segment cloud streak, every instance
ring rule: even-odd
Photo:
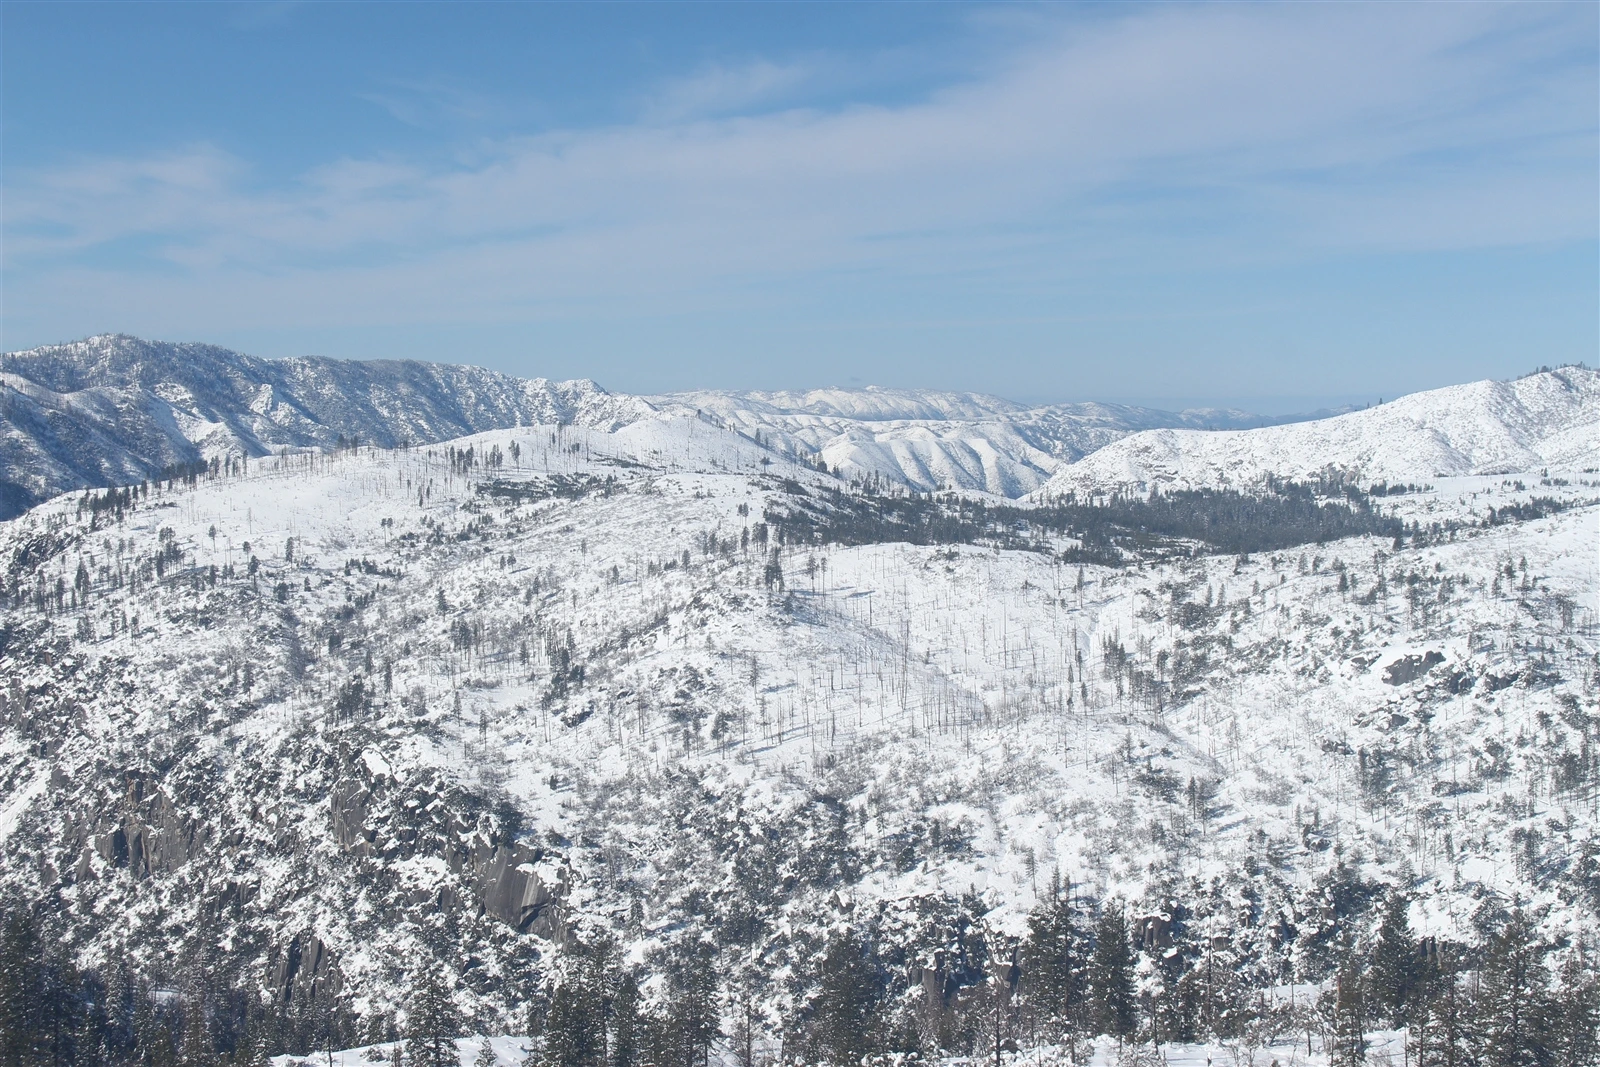
[[[156,310],[239,326],[293,316],[301,325],[531,318],[650,308],[680,299],[738,302],[741,286],[827,272],[861,272],[905,278],[1034,269],[1042,256],[1056,271],[1277,258],[1586,240],[1596,235],[1594,53],[1595,8],[1408,5],[1211,6],[1143,9],[1104,21],[1043,23],[1034,39],[982,73],[903,106],[775,107],[815,76],[813,68],[769,62],[713,69],[663,87],[636,123],[511,137],[475,145],[471,161],[445,165],[406,159],[333,159],[287,183],[263,184],[252,162],[204,143],[130,159],[96,159],[6,178],[6,333],[42,330],[93,303],[102,316],[140,321]]]

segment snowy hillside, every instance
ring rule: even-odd
[[[635,398],[612,396],[589,381],[524,380],[472,367],[404,361],[363,362],[316,358],[262,360],[208,345],[150,342],[120,335],[105,335],[78,342],[0,355],[0,517],[11,517],[25,507],[67,489],[120,484],[152,477],[168,466],[229,457],[264,455],[284,448],[329,447],[350,438],[385,446],[446,439],[489,428],[566,421],[611,428],[651,412],[650,405]]]
[[[1271,421],[1236,411],[1200,410],[1175,413],[1115,405],[1071,404],[1030,407],[980,394],[878,389],[822,389],[801,393],[697,392],[645,398],[611,394],[589,381],[524,380],[472,367],[407,361],[262,360],[208,345],[150,342],[117,334],[0,355],[0,518],[9,518],[60,491],[140,481],[179,464],[305,448],[330,448],[347,439],[387,446],[435,442],[490,429],[563,422],[612,429],[663,410],[682,415],[700,413],[785,451],[863,479],[869,476],[921,490],[958,489],[1012,498],[1036,490],[1061,466],[1137,430],[1159,427],[1237,428]]]
[[[1182,470],[1267,470],[1272,441],[1310,472],[1371,446],[1366,477],[1417,477],[1385,443],[1404,424],[1448,444],[1454,467],[1425,452],[1430,490],[1382,499],[1383,533],[1239,554],[1184,535],[1138,541],[1118,567],[1079,562],[1091,533],[981,506],[875,495],[730,428],[745,409],[479,433],[440,445],[254,458],[132,494],[65,495],[0,528],[6,571],[0,639],[0,889],[49,904],[84,966],[123,960],[154,982],[179,982],[195,959],[279,1005],[340,1005],[363,1034],[391,1034],[424,980],[443,975],[464,1033],[526,1033],[526,1014],[599,944],[639,976],[642,1002],[669,1012],[709,981],[721,1034],[752,1024],[767,1050],[826,1031],[829,946],[845,935],[870,946],[885,1017],[939,1044],[969,1040],[977,993],[1028,940],[1062,884],[1085,924],[1128,915],[1143,1008],[1158,1020],[1216,959],[1250,989],[1327,988],[1353,945],[1370,946],[1385,892],[1412,893],[1411,925],[1440,944],[1479,945],[1521,908],[1560,962],[1600,923],[1596,536],[1600,489],[1587,474],[1595,377],[1569,372],[1418,397],[1310,426],[1174,438],[1248,444]],[[1208,1001],[1183,1024],[1224,1032]],[[1518,459],[1549,474],[1478,475]],[[910,514],[888,534],[868,516]]]
[[[1234,486],[1254,485],[1266,473],[1305,480],[1332,471],[1359,482],[1413,483],[1451,476],[1529,471],[1545,467],[1600,468],[1600,372],[1578,366],[1536,373],[1512,382],[1483,381],[1413,394],[1376,407],[1316,421],[1244,431],[1207,433],[1174,429],[1153,430],[1128,436],[1061,470],[1038,492],[1041,497],[1124,488]]]
[[[1030,407],[983,394],[867,388],[858,390],[822,389],[799,392],[734,392],[700,391],[651,397],[651,402],[664,410],[709,413],[726,425],[795,453],[818,455],[830,467],[852,478],[874,477],[922,491],[966,490],[1013,498],[1037,489],[1066,464],[1138,430],[1157,427],[1232,428],[1263,425],[1273,420],[1238,411],[1210,409],[1179,412],[1094,403],[1064,404]]]

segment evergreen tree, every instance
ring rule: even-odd
[[[640,1062],[641,1020],[637,979],[631,971],[624,970],[617,982],[613,999],[613,1014],[612,1035],[609,1051],[609,1067],[635,1067]]]
[[[1548,977],[1543,960],[1545,949],[1537,940],[1531,923],[1520,910],[1514,912],[1499,935],[1490,940],[1482,966],[1479,989],[1474,1009],[1480,1037],[1478,1053],[1485,1067],[1532,1067],[1548,1060],[1549,1050],[1544,1028]]]
[[[713,1043],[719,1032],[717,1013],[715,978],[716,972],[710,946],[701,943],[695,945],[688,958],[680,962],[670,984],[672,998],[668,1014],[668,1022],[682,1067],[708,1067]]]
[[[859,1063],[863,1057],[880,1050],[882,1039],[881,1011],[885,997],[885,982],[867,944],[852,932],[834,937],[829,943],[817,973],[817,995],[811,1022],[809,1043],[813,1053],[825,1062],[842,1065]]]
[[[1427,962],[1418,985],[1413,992],[1413,1002],[1410,1014],[1411,1032],[1417,1067],[1459,1067],[1468,1062],[1470,1051],[1468,1045],[1470,1019],[1460,977],[1461,968],[1460,955],[1454,946],[1446,944],[1431,944],[1426,957]]]
[[[1096,928],[1094,951],[1090,966],[1090,987],[1095,1032],[1123,1038],[1133,1033],[1137,1025],[1137,1006],[1134,982],[1134,960],[1125,917],[1120,904],[1105,906]]]
[[[163,1006],[158,1011],[154,997],[149,990],[144,990],[140,998],[141,1003],[149,1003],[150,1009],[140,1014],[135,1044],[136,1062],[144,1067],[178,1067],[178,1043],[174,1030],[172,1013]]]
[[[685,1055],[677,1029],[669,1015],[652,1011],[645,1011],[640,1013],[640,1036],[638,1061],[651,1067],[684,1067]]]
[[[542,1063],[549,1067],[604,1067],[604,1018],[600,994],[591,984],[574,978],[569,978],[558,985],[551,994],[549,1008],[545,1021]]]
[[[1409,900],[1396,890],[1388,897],[1372,955],[1367,978],[1368,1008],[1375,1017],[1395,1027],[1404,1025],[1412,995],[1419,978],[1418,945],[1410,930],[1408,916]]]
[[[180,1067],[211,1067],[215,1061],[210,1034],[206,1025],[206,1013],[200,999],[197,995],[184,1005],[185,1026],[179,1062]]]
[[[1044,1036],[1052,1040],[1059,1040],[1079,1028],[1082,1011],[1084,976],[1083,945],[1074,924],[1069,893],[1063,893],[1058,875],[1049,899],[1041,904],[1030,917],[1028,938],[1023,949],[1022,990]]]
[[[730,1036],[730,1050],[740,1067],[756,1067],[756,1048],[760,1030],[761,1019],[757,991],[758,977],[752,972],[741,975],[727,990],[728,1012],[733,1024],[733,1030]]]
[[[1346,963],[1341,967],[1327,1001],[1327,1014],[1329,1018],[1329,1062],[1335,1067],[1354,1067],[1364,1062],[1367,1046],[1363,997],[1360,974],[1354,964],[1353,957],[1347,957]]]
[[[498,1057],[488,1037],[484,1036],[474,1062],[474,1067],[498,1067]]]
[[[1561,987],[1555,1003],[1551,1040],[1554,1067],[1591,1067],[1600,1062],[1600,977],[1596,974],[1589,957],[1580,949],[1569,956],[1561,971]]]
[[[37,928],[31,916],[20,907],[7,912],[0,935],[0,1067],[30,1067],[40,1050],[44,1006],[42,1002],[42,948]]]
[[[989,956],[989,971],[982,985],[974,991],[972,1004],[977,1025],[974,1029],[978,1040],[974,1051],[981,1056],[991,1056],[996,1067],[1000,1067],[1004,1051],[1016,1050],[1016,1019],[1014,995],[1020,973],[1017,951],[1005,952],[1003,945],[991,945]]]
[[[440,974],[435,969],[422,970],[414,986],[408,1010],[405,1053],[411,1067],[457,1067],[458,1059],[454,1041],[459,1027],[459,1020],[451,993]]]

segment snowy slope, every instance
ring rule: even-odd
[[[488,428],[562,421],[613,427],[652,412],[650,405],[638,398],[613,396],[589,381],[524,380],[472,367],[404,361],[362,362],[316,358],[262,360],[208,345],[149,342],[121,335],[105,335],[78,342],[0,355],[0,517],[65,489],[139,481],[172,464],[230,456],[259,456],[286,448],[331,447],[343,437],[389,446],[446,439]]]
[[[1035,490],[1065,464],[1136,431],[1153,427],[1233,427],[1265,424],[1268,420],[1239,411],[1209,409],[1179,412],[1097,403],[1063,404],[1030,407],[984,394],[866,388],[857,390],[822,389],[799,392],[686,392],[648,398],[661,409],[709,414],[727,425],[790,452],[814,454],[849,478],[873,476],[922,491],[967,490],[1014,498]]]
[[[872,477],[922,490],[959,489],[1012,497],[1035,490],[1063,465],[1136,430],[1172,426],[1206,428],[1261,425],[1269,421],[1237,411],[1200,410],[1175,413],[1117,405],[1070,404],[1029,407],[982,394],[886,389],[821,389],[804,392],[694,392],[647,398],[611,394],[589,381],[524,380],[471,367],[403,361],[263,360],[207,345],[154,342],[108,334],[78,342],[0,355],[0,517],[9,517],[61,490],[142,480],[173,464],[307,447],[329,448],[345,437],[382,445],[445,440],[465,433],[546,422],[571,422],[611,429],[662,410],[711,418],[789,453],[820,460],[854,478]]]
[[[1413,889],[1418,929],[1467,941],[1481,917],[1520,900],[1555,934],[1600,922],[1591,872],[1600,855],[1593,779],[1564,770],[1594,734],[1597,487],[1578,475],[1547,487],[1487,476],[1446,479],[1393,505],[1436,535],[1403,546],[1364,537],[1275,555],[1168,559],[1120,569],[1063,564],[1057,553],[965,545],[764,545],[766,512],[851,488],[704,418],[655,415],[609,431],[580,425],[496,430],[425,448],[264,457],[191,486],[159,487],[119,517],[64,496],[0,527],[0,557],[9,561],[0,651],[0,818],[6,891],[57,901],[90,963],[126,951],[152,972],[188,953],[211,921],[235,958],[280,996],[333,972],[361,1012],[398,1008],[420,966],[450,974],[468,1017],[515,1033],[517,996],[562,943],[606,934],[646,968],[664,947],[733,929],[770,974],[797,966],[831,923],[871,924],[906,967],[943,949],[963,921],[1017,934],[1058,871],[1091,900],[1127,899],[1139,914],[1162,915],[1174,899],[1287,968],[1316,969],[1332,885],[1353,878]],[[1486,512],[1537,494],[1565,496],[1573,508],[1518,524],[1481,525]],[[323,970],[284,968],[291,953]]]
[[[1302,479],[1333,471],[1362,482],[1423,482],[1445,476],[1527,471],[1549,466],[1579,469],[1600,466],[1600,372],[1576,367],[1533,374],[1511,382],[1483,381],[1414,394],[1376,407],[1323,420],[1243,431],[1203,433],[1170,428],[1134,434],[1060,470],[1039,492],[1041,497],[1120,488],[1240,486],[1256,483],[1266,473]]]

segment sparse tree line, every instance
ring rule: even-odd
[[[749,939],[729,918],[685,933],[635,966],[605,933],[570,939],[547,956],[539,978],[507,999],[519,1003],[525,1067],[707,1067],[716,1057],[742,1064],[855,1064],[962,1056],[999,1064],[1018,1050],[1053,1045],[1071,1062],[1084,1062],[1094,1039],[1110,1039],[1127,1053],[1182,1042],[1218,1042],[1248,1062],[1270,1045],[1280,1062],[1292,1048],[1321,1054],[1340,1067],[1362,1064],[1374,1029],[1405,1029],[1406,1059],[1417,1067],[1583,1067],[1600,1063],[1600,984],[1593,942],[1546,943],[1533,917],[1519,909],[1494,914],[1475,945],[1415,936],[1409,925],[1407,896],[1364,883],[1342,867],[1323,884],[1320,908],[1293,928],[1285,916],[1260,914],[1247,926],[1228,913],[1261,905],[1236,891],[1154,909],[1079,897],[1056,882],[1030,916],[1022,937],[990,927],[976,899],[965,899],[941,948],[914,952],[871,918],[798,928],[782,952]],[[402,1015],[355,1016],[339,991],[271,998],[237,971],[198,967],[162,986],[126,968],[78,969],[61,939],[27,907],[13,906],[6,913],[0,946],[0,1067],[248,1067],[277,1054],[312,1055],[314,1049],[369,1046],[368,1059],[401,1067],[456,1067],[456,1039],[491,1025],[460,1015],[447,965],[417,966]],[[485,1041],[478,1067],[497,1062]]]

